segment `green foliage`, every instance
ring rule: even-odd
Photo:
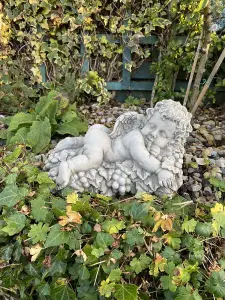
[[[132,96],[128,96],[125,101],[125,105],[126,107],[137,106],[143,105],[145,102],[145,100],[143,99],[136,98]]]
[[[178,71],[185,80],[190,72],[202,25],[202,11],[207,4],[208,0],[194,1],[185,0],[179,1],[121,1],[115,0],[113,4],[103,1],[71,1],[67,0],[41,1],[32,0],[26,1],[10,0],[0,6],[0,18],[1,30],[0,99],[3,111],[14,113],[21,110],[32,109],[40,96],[47,95],[48,91],[55,90],[65,93],[73,104],[76,101],[84,102],[94,100],[103,103],[107,102],[110,96],[105,87],[105,81],[122,81],[122,53],[125,47],[130,48],[132,55],[132,61],[125,64],[126,69],[133,71],[145,60],[150,58],[152,62],[152,71],[158,75],[158,82],[156,86],[156,100],[171,97],[180,99],[185,91],[174,92],[174,85]],[[206,72],[214,65],[220,50],[224,48],[225,39],[223,33],[219,35],[213,33],[209,59]],[[161,37],[152,48],[139,44],[139,40],[143,35]],[[223,1],[215,0],[213,11],[220,12],[224,5]],[[224,78],[224,71],[220,70],[216,81],[221,84]],[[81,65],[87,71],[87,63],[84,59],[88,59],[90,72],[81,75]],[[69,124],[62,125],[61,132],[67,130]],[[157,55],[161,51],[161,59],[157,60]],[[85,56],[80,55],[85,49]],[[84,50],[80,47],[82,41]],[[184,35],[184,39],[177,38]],[[51,104],[53,111],[55,104]],[[132,100],[133,104],[138,102]]]
[[[26,114],[22,112],[17,114],[12,117],[8,128],[7,140],[7,144],[11,146],[17,144],[25,144],[32,148],[34,153],[39,153],[47,149],[50,143],[52,137],[56,132],[63,135],[68,134],[75,136],[85,132],[87,129],[87,125],[78,114],[74,105],[70,105],[67,99],[57,92],[51,91],[47,96],[41,97],[33,112]]]
[[[209,292],[213,293],[216,297],[225,298],[225,273],[224,271],[220,271],[218,272],[212,272],[209,278],[206,282],[206,288]]]
[[[80,93],[84,92],[88,95],[90,95],[94,96],[99,104],[104,104],[108,102],[110,98],[110,94],[107,90],[106,87],[106,82],[100,77],[96,71],[89,71],[84,78],[81,78],[77,80],[77,88],[80,92]]]
[[[225,207],[221,202],[212,207],[198,203],[183,208],[186,200],[178,196],[170,200],[163,200],[156,197],[147,203],[143,197],[124,198],[121,202],[114,198],[107,198],[92,194],[69,194],[66,198],[60,194],[54,195],[50,192],[54,185],[45,172],[39,170],[34,159],[34,154],[27,152],[25,147],[21,146],[10,153],[6,148],[2,148],[2,158],[0,165],[4,179],[0,183],[2,191],[0,195],[0,240],[1,280],[0,293],[16,299],[70,299],[87,300],[114,299],[118,300],[177,299],[195,300],[217,298],[225,298],[225,269],[223,244]]]

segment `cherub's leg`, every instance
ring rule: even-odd
[[[86,147],[86,148],[83,155],[79,155],[71,159],[60,163],[58,176],[56,180],[56,182],[59,186],[59,188],[62,188],[68,185],[70,180],[70,176],[75,172],[86,171],[93,168],[98,168],[102,164],[103,158],[103,150],[102,150],[98,148]]]
[[[56,146],[54,150],[54,152],[59,152],[65,149],[71,149],[75,148],[76,149],[82,147],[83,147],[84,143],[84,137],[80,136],[81,137],[68,137],[59,142]]]

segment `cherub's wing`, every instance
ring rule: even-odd
[[[114,139],[119,136],[122,135],[122,136],[134,129],[137,128],[142,128],[145,124],[146,121],[145,116],[136,112],[127,112],[118,117],[114,126],[113,131],[108,135],[113,139]]]

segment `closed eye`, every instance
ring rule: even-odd
[[[165,138],[167,138],[167,135],[165,131],[161,130],[160,133],[161,136]]]

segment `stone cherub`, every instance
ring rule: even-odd
[[[144,191],[150,193],[154,192],[157,194],[170,194],[178,189],[182,184],[182,167],[185,141],[192,129],[190,124],[191,114],[178,102],[171,100],[164,100],[157,103],[154,108],[150,108],[146,110],[146,116],[135,112],[127,112],[123,114],[118,118],[112,131],[103,125],[98,124],[91,126],[84,137],[68,137],[59,142],[46,161],[45,170],[49,170],[49,176],[55,181],[60,189],[66,186],[71,186],[77,191],[88,190],[94,192],[101,192],[107,195],[112,195],[118,192],[121,194],[128,192]]]

